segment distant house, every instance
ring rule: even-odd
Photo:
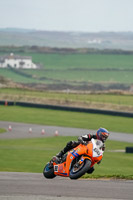
[[[14,55],[12,52],[10,55],[2,56],[0,58],[0,68],[5,68],[9,67],[19,69],[19,68],[24,69],[34,69],[38,68],[37,65],[32,62],[32,58],[28,56],[24,56]]]

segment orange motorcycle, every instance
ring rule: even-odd
[[[77,179],[84,175],[85,173],[89,172],[90,168],[91,170],[95,164],[100,162],[102,160],[104,149],[104,145],[102,141],[93,139],[92,140],[88,142],[85,144],[80,144],[75,148],[73,149],[63,156],[61,161],[56,160],[56,157],[52,157],[54,158],[49,162],[46,165],[43,171],[43,173],[44,177],[49,178],[49,179],[58,176],[70,177],[72,179]]]

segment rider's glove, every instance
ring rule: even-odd
[[[102,150],[105,151],[105,143],[103,143]]]
[[[87,141],[84,141],[81,135],[78,139],[78,142],[81,144],[86,145],[87,143]]]

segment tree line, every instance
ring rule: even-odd
[[[49,47],[45,47],[47,46],[42,47],[38,46],[0,46],[0,53],[32,53],[50,53],[67,54],[115,54],[132,55],[133,53],[133,51],[118,49],[104,49],[90,48],[61,48],[53,47],[55,48]]]

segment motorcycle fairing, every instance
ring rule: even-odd
[[[65,161],[64,162],[59,164],[53,163],[54,167],[54,174],[60,176],[64,176],[68,177],[69,175],[72,163],[73,160],[79,157],[80,157],[80,163],[84,162],[85,159],[87,159],[91,160],[92,164],[91,163],[91,168],[93,165],[101,160],[103,155],[103,151],[101,149],[99,156],[95,149],[96,148],[97,148],[96,142],[93,138],[87,145],[81,145],[83,144],[77,145],[79,146],[73,149],[69,152],[68,153]]]
[[[71,164],[74,159],[79,157],[79,154],[77,152],[81,150],[78,148],[74,148],[76,149],[72,149],[69,153],[68,151],[68,154],[66,158],[66,161],[57,165],[54,165],[54,170],[55,175],[65,176],[69,176],[69,171],[71,167]],[[58,168],[56,167],[55,166],[58,166]]]

